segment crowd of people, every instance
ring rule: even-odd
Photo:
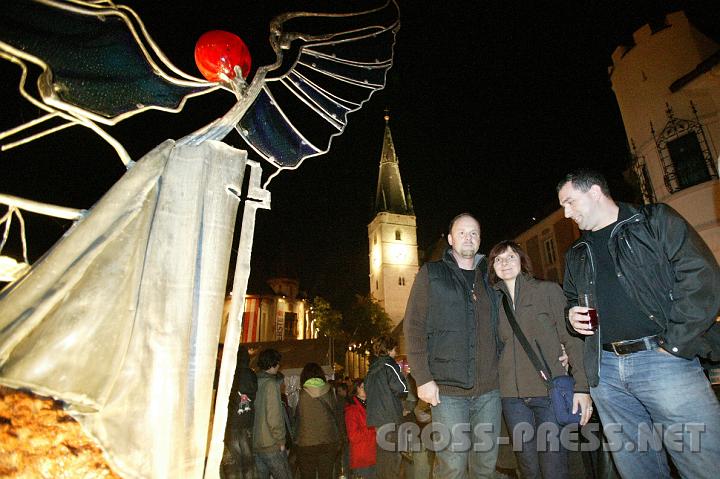
[[[442,259],[424,264],[417,274],[408,301],[403,325],[410,373],[401,370],[396,359],[398,342],[388,335],[373,339],[373,358],[366,378],[331,381],[317,363],[307,363],[301,372],[299,400],[293,411],[282,391],[281,354],[271,348],[260,352],[256,374],[248,368],[247,353],[241,346],[230,404],[223,477],[327,479],[342,477],[392,479],[496,478],[501,420],[507,426],[520,478],[569,478],[568,443],[561,431],[574,423],[580,428],[592,421],[603,424],[598,436],[612,454],[612,466],[601,476],[629,478],[713,477],[720,460],[720,405],[697,358],[720,359],[720,324],[716,320],[720,304],[720,267],[701,237],[680,215],[666,205],[633,206],[613,200],[603,175],[583,168],[567,175],[557,186],[560,205],[581,231],[581,236],[567,251],[563,286],[534,278],[529,255],[514,241],[502,241],[491,248],[488,258],[480,254],[481,224],[471,213],[460,213],[448,224],[448,247]],[[597,461],[586,476],[598,477]]]

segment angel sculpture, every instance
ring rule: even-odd
[[[20,94],[45,114],[0,134],[0,141],[11,140],[30,130],[41,130],[1,145],[5,149],[19,146],[68,127],[83,125],[99,135],[113,147],[129,171],[87,212],[77,212],[77,222],[55,246],[25,274],[0,292],[0,384],[29,390],[64,401],[67,410],[100,445],[114,470],[125,477],[217,477],[227,408],[239,337],[241,310],[248,279],[256,208],[269,208],[268,182],[280,171],[297,168],[304,159],[328,152],[333,137],[343,132],[350,113],[360,108],[372,93],[384,87],[398,25],[398,6],[391,0],[363,11],[330,14],[299,12],[282,14],[271,21],[269,41],[277,60],[249,75],[249,61],[229,62],[223,54],[214,59],[198,59],[210,80],[196,78],[171,65],[133,9],[107,0],[15,0],[0,9],[0,56],[21,67]],[[179,113],[189,98],[229,90],[237,101],[223,116],[179,140],[164,142],[135,163],[122,145],[102,128],[152,109]],[[206,447],[221,314],[235,219],[246,164],[250,167],[230,316],[219,378],[211,444]],[[277,169],[261,186],[262,169],[243,152],[220,141],[235,128],[253,151]],[[53,214],[60,208],[0,194],[13,213],[21,209]],[[32,69],[40,68],[35,88],[27,81]]]

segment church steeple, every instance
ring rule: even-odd
[[[384,135],[384,139],[380,162],[379,172],[375,204],[375,214],[385,212],[414,215],[412,207],[407,200],[400,175],[399,164],[394,145],[389,125],[389,114],[386,110],[385,119],[386,124]]]
[[[376,299],[390,317],[395,328],[403,318],[408,299],[418,268],[418,255],[416,227],[416,220],[409,192],[404,190],[400,174],[399,166],[389,126],[389,116],[386,111],[385,119],[386,123],[379,173],[375,206],[375,215],[368,228],[370,294]]]

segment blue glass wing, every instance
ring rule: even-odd
[[[179,111],[186,97],[216,88],[215,84],[164,74],[147,52],[141,49],[142,36],[138,35],[133,23],[134,19],[118,9],[75,3],[72,9],[64,8],[62,3],[49,5],[28,0],[14,0],[4,3],[0,11],[0,51],[14,58],[34,63],[46,70],[41,76],[39,95],[44,102],[62,110],[78,111],[100,122],[111,124],[135,113],[151,108]]]
[[[267,89],[263,89],[256,99],[253,105],[253,114],[243,116],[238,128],[243,138],[251,138],[252,142],[248,141],[255,151],[270,162],[280,166],[287,166],[295,164],[297,158],[303,158],[321,153],[318,149],[307,141],[290,123],[288,119],[269,93]]]
[[[300,47],[296,60],[286,72],[278,77],[266,79],[263,91],[238,123],[237,128],[243,138],[259,155],[279,168],[296,168],[305,158],[327,153],[333,137],[342,133],[347,123],[349,113],[358,110],[371,95],[385,86],[386,75],[392,64],[394,42],[398,24],[397,9],[393,2],[389,2],[382,8],[390,12],[383,22],[363,24],[364,16],[358,14],[359,25],[348,26],[346,30],[323,36],[323,40],[308,41]]]

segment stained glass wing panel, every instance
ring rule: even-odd
[[[264,158],[279,167],[291,167],[299,163],[298,159],[318,154],[319,150],[311,144],[307,142],[280,109],[267,89],[263,89],[253,104],[249,113],[243,116],[238,125],[238,130],[242,136],[254,150]]]
[[[35,63],[47,65],[49,86],[42,94],[43,100],[53,96],[52,102],[70,105],[107,119],[112,119],[148,108],[176,110],[180,108],[185,97],[213,88],[215,84],[184,81],[170,81],[157,74],[140,48],[127,20],[115,9],[86,9],[78,7],[74,12],[26,0],[15,0],[3,4],[0,14],[0,49],[10,54]]]
[[[392,65],[392,54],[395,32],[393,28],[373,27],[347,33],[332,41],[309,44],[301,47],[297,60],[289,71],[280,77],[268,79],[262,93],[248,110],[239,123],[238,128],[244,140],[264,158],[280,168],[295,168],[306,158],[328,152],[333,137],[342,133],[347,123],[348,113],[358,110],[374,92],[384,87],[387,72]],[[277,106],[282,104],[282,114]]]

